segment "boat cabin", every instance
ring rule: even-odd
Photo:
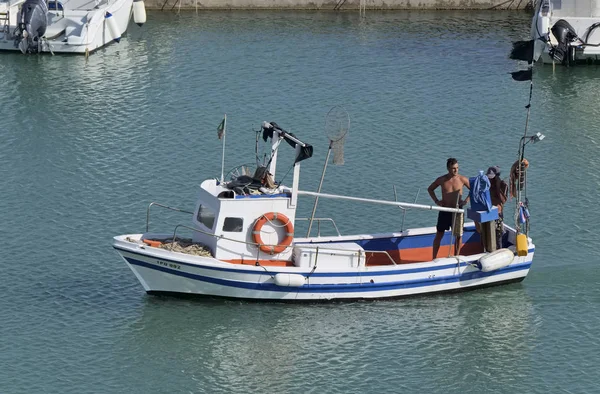
[[[202,182],[193,218],[193,224],[198,231],[194,232],[192,240],[203,244],[211,250],[214,257],[220,260],[235,262],[266,260],[290,261],[292,257],[292,243],[296,212],[297,193],[300,167],[300,161],[312,156],[312,146],[302,142],[273,123],[263,122],[263,139],[272,138],[271,155],[267,166],[259,166],[253,176],[242,175],[228,181],[213,179],[209,179]],[[283,140],[294,146],[296,153],[293,176],[293,187],[289,188],[281,185],[276,186],[273,181],[276,171],[278,149]]]

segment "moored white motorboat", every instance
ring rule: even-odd
[[[0,0],[0,50],[19,50],[24,53],[39,53],[43,52],[88,54],[100,48],[113,42],[119,42],[122,35],[126,32],[132,14],[136,24],[141,26],[146,20],[145,8],[141,0],[125,0],[49,0]]]
[[[531,37],[534,43],[533,60],[545,63],[569,64],[582,63],[597,63],[600,59],[600,7],[600,0],[537,0],[531,27]]]
[[[527,276],[531,266],[535,248],[531,239],[513,228],[506,226],[500,250],[485,252],[473,223],[465,225],[461,255],[451,255],[453,237],[446,231],[438,256],[447,256],[431,260],[435,228],[419,228],[390,233],[299,237],[294,234],[298,196],[308,196],[391,206],[454,212],[463,212],[459,209],[327,194],[299,190],[300,161],[312,156],[312,147],[273,123],[264,122],[261,132],[272,141],[270,160],[258,166],[254,176],[242,175],[237,177],[205,180],[200,186],[199,196],[189,225],[176,225],[172,233],[149,233],[148,224],[151,206],[186,211],[154,203],[148,207],[146,232],[115,236],[113,244],[148,294],[182,294],[265,300],[287,300],[292,301],[367,299],[388,298],[428,293],[462,290],[521,281]],[[278,151],[283,140],[295,147],[292,186],[274,185]],[[187,231],[192,235],[184,241],[180,235]]]

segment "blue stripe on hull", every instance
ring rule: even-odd
[[[255,283],[234,281],[225,279],[216,278],[173,270],[166,267],[159,266],[131,258],[125,257],[129,264],[135,265],[199,281],[221,285],[236,288],[264,291],[289,292],[310,293],[353,292],[371,292],[424,287],[489,277],[506,273],[529,269],[531,265],[531,261],[491,272],[474,271],[457,276],[450,276],[427,279],[422,279],[403,281],[381,283],[321,284],[305,285],[301,287],[281,287],[271,283]],[[357,273],[352,276],[359,276],[372,277],[371,273],[365,272]],[[329,274],[329,276],[341,276],[339,275]],[[268,275],[268,273],[264,272],[262,274]]]
[[[427,296],[444,293],[445,294],[467,292],[487,288],[522,282],[525,278],[524,276],[506,280],[502,280],[484,284],[446,289],[438,289],[425,292],[421,292],[386,296],[367,297],[359,294],[351,297],[337,297],[331,298],[327,297],[311,298],[274,298],[252,297],[244,297],[229,295],[219,295],[211,294],[191,293],[172,291],[150,290],[146,291],[147,295],[160,296],[167,296],[181,298],[205,298],[203,297],[236,300],[244,299],[249,302],[261,302],[311,303],[332,302],[333,300],[347,302],[361,300],[389,300],[412,297]]]
[[[204,265],[200,266],[196,264],[187,263],[162,257],[149,256],[164,261],[195,268],[199,268],[232,273],[238,273],[259,275],[268,274],[274,275],[281,272],[258,270],[253,271],[241,269],[217,267],[213,267]],[[368,271],[364,272],[365,275],[374,276],[382,276],[414,273],[443,270],[456,267],[455,263],[437,266],[416,268],[401,268],[391,271]],[[355,272],[328,273],[312,273],[311,277],[349,277],[358,275],[358,270]],[[115,247],[117,250],[140,256],[148,256],[144,254],[136,253],[126,249],[122,249]],[[469,265],[468,263],[461,263],[460,266],[463,267]],[[527,253],[533,253],[535,249],[530,249]],[[291,273],[288,271],[284,271],[283,273]]]

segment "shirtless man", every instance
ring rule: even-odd
[[[469,197],[462,201],[462,194],[463,186],[470,188],[468,178],[458,174],[459,165],[455,158],[449,158],[447,161],[447,167],[448,173],[439,177],[428,187],[428,191],[435,204],[442,207],[456,208],[456,203],[461,208],[468,203]],[[433,244],[433,259],[436,258],[444,232],[452,227],[452,234],[456,237],[454,251],[456,256],[459,254],[461,246],[461,239],[463,232],[464,219],[462,213],[456,213],[440,211],[438,217],[436,228],[437,232]],[[436,197],[435,190],[441,185],[442,195],[441,201]],[[455,214],[454,224],[452,221]]]

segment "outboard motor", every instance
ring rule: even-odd
[[[549,54],[556,62],[566,64],[569,62],[571,55],[571,51],[575,50],[569,44],[578,38],[574,28],[566,21],[561,19],[555,23],[551,29],[552,33],[558,42],[557,46],[550,49]]]
[[[48,9],[45,0],[26,0],[23,5],[20,12],[17,29],[15,33],[15,46],[19,48],[23,53],[33,53],[38,52],[40,38],[44,35],[47,27]]]

